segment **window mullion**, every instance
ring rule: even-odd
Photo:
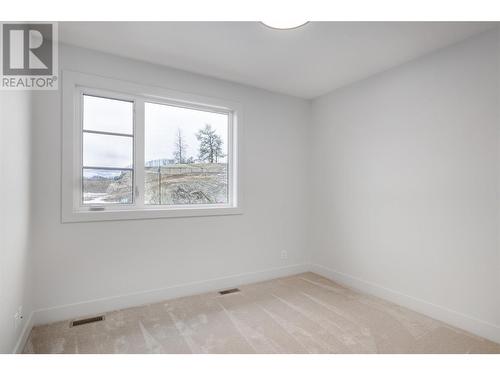
[[[138,208],[144,208],[145,177],[144,175],[145,171],[144,167],[145,163],[144,159],[145,155],[144,149],[145,143],[145,120],[144,99],[136,97],[134,109],[134,188],[135,206]]]

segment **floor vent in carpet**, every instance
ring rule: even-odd
[[[72,321],[70,325],[72,327],[78,326],[82,325],[96,322],[105,320],[103,315],[100,316],[97,316],[83,319],[77,320]]]
[[[219,291],[219,294],[222,295],[230,294],[239,292],[241,291],[237,288],[232,288],[234,289],[230,289]]]

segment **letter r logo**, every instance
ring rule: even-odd
[[[40,76],[53,74],[53,24],[3,24],[2,34],[3,62],[3,75],[35,75]]]

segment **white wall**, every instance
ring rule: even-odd
[[[229,99],[243,105],[243,185],[245,201],[244,215],[228,216],[61,224],[61,92],[36,93],[34,103],[34,215],[34,242],[36,246],[36,269],[35,291],[37,308],[49,310],[39,313],[39,321],[49,321],[105,308],[115,308],[171,295],[167,291],[154,291],[143,297],[109,298],[196,282],[294,265],[302,265],[307,262],[304,217],[307,211],[305,143],[307,137],[310,102],[201,76],[69,46],[61,46],[59,64],[62,69],[76,71],[147,84],[203,95]],[[87,304],[51,309],[60,306],[93,300]],[[291,267],[278,272],[294,272],[304,269]],[[280,259],[281,250],[288,250],[288,259]],[[256,278],[275,273],[255,274]]]
[[[332,93],[313,102],[312,113],[309,102],[219,80],[69,46],[61,47],[61,68],[238,101],[244,106],[244,188],[246,203],[244,216],[229,216],[62,224],[60,199],[61,139],[61,92],[34,93],[33,190],[33,238],[36,267],[34,282],[38,322],[57,320],[161,298],[238,281],[303,270],[312,257],[316,271],[494,339],[500,325],[499,180],[499,48],[496,32],[490,32]],[[289,257],[281,260],[280,250],[287,250]]]
[[[409,306],[500,341],[499,171],[499,45],[497,32],[493,31],[468,40],[337,91],[313,101],[312,161],[314,181],[311,235],[314,269],[348,284]]]
[[[31,93],[24,91],[12,92],[2,91],[0,95],[0,208],[0,353],[9,353],[13,351],[29,319],[32,310],[31,287],[31,261],[32,255],[30,247],[30,213],[31,133]],[[14,316],[19,306],[23,306],[24,317],[22,322],[16,329],[14,325]]]

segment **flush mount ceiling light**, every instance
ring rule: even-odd
[[[296,21],[290,20],[274,20],[270,21],[261,21],[262,24],[272,29],[285,30],[295,29],[303,26],[307,24],[309,21],[300,20],[300,21],[294,20]]]

